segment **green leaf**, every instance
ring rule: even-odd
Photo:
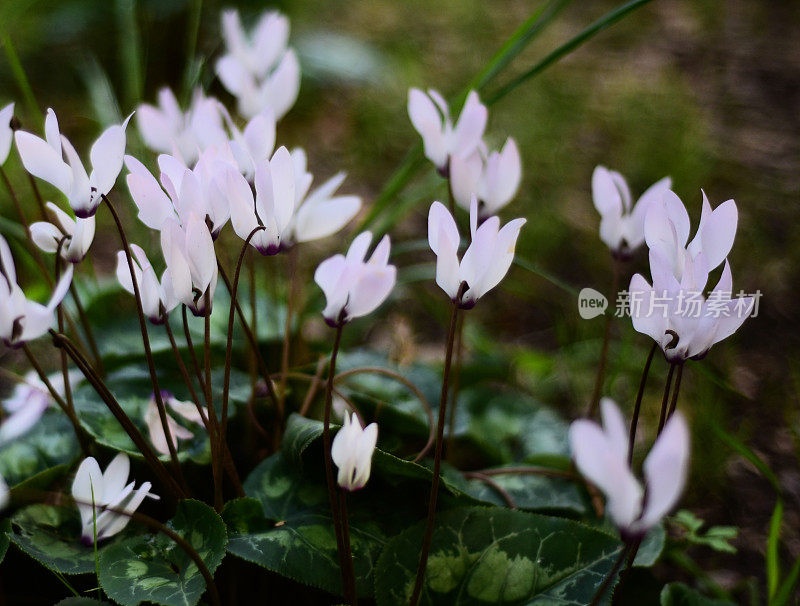
[[[116,451],[125,452],[131,456],[141,459],[141,454],[125,431],[90,385],[83,383],[74,393],[75,408],[82,425],[97,442]],[[149,435],[144,419],[152,389],[152,385],[148,371],[140,366],[126,366],[110,374],[106,379],[106,383],[114,394],[120,405],[147,440]],[[210,448],[208,436],[202,425],[187,421],[167,407],[167,411],[174,420],[194,433],[194,438],[178,441],[178,456],[181,461],[188,459],[201,464],[209,463],[210,457]],[[229,412],[229,418],[234,416],[238,405],[243,404],[249,396],[250,380],[243,372],[232,370],[230,400],[233,405]],[[166,378],[161,377],[161,388],[175,393],[178,399],[190,401],[183,380],[174,375]],[[212,370],[212,390],[216,402],[220,402],[223,368]],[[162,460],[169,461],[169,455],[162,455]]]
[[[589,511],[589,506],[584,495],[584,491],[574,481],[531,473],[525,474],[494,474],[490,476],[491,480],[508,493],[518,508],[535,511],[559,511],[566,514],[583,515]],[[502,506],[507,506],[505,499],[491,484],[478,478],[468,479],[467,488],[468,494],[482,501]]]
[[[124,606],[134,606],[144,601],[171,606],[190,606],[198,603],[206,588],[204,579],[196,565],[187,553],[167,536],[159,534],[132,537],[113,544],[103,549],[100,556],[100,585],[109,597]],[[212,574],[224,557],[227,540],[225,525],[213,509],[201,502],[194,500],[184,500],[179,503],[175,517],[167,524],[194,547]]]
[[[289,578],[338,594],[342,592],[337,548],[327,491],[323,480],[314,482],[302,475],[278,453],[262,462],[245,482],[245,492],[253,498],[236,500],[228,504],[222,514],[229,526],[230,537],[228,551],[240,557]],[[350,516],[351,541],[358,594],[364,597],[371,596],[373,569],[387,536],[374,512],[390,506],[386,501],[358,499],[361,495],[353,495]],[[386,516],[386,522],[395,523],[405,517],[402,511],[396,516]]]
[[[663,523],[660,523],[648,532],[641,544],[634,560],[633,565],[639,567],[649,567],[654,565],[663,551],[666,540],[666,532]]]
[[[569,462],[569,453],[567,436],[568,425],[556,412],[544,406],[523,392],[511,391],[498,393],[496,389],[476,388],[461,393],[456,413],[454,437],[471,442],[472,448],[477,447],[492,461],[500,463],[520,462],[554,464]]]
[[[42,504],[35,504],[24,508],[15,513],[11,519],[11,541],[27,554],[51,570],[64,574],[78,574],[93,573],[95,569],[94,548],[83,545],[80,541],[80,518],[76,507],[59,507]],[[100,545],[98,550],[101,554],[114,543]]]
[[[618,540],[609,535],[569,520],[495,508],[461,508],[438,514],[420,604],[461,605],[499,603],[510,605],[545,604],[588,604],[613,567],[622,547]],[[379,606],[407,603],[413,588],[425,524],[421,522],[391,540],[386,546],[379,560],[376,579],[376,598]]]
[[[18,439],[0,448],[0,473],[9,485],[13,486],[43,471],[61,464],[73,461],[79,455],[79,445],[67,417],[59,411],[53,410],[47,412],[34,427],[31,431]]]
[[[78,597],[73,596],[73,597],[66,598],[56,603],[55,606],[111,606],[111,603],[87,597],[80,596]]]
[[[316,440],[322,436],[324,426],[322,422],[313,419],[309,419],[293,412],[287,421],[286,428],[281,446],[281,451],[286,459],[297,465],[302,465],[302,456],[306,449]]]
[[[11,522],[9,518],[6,518],[0,521],[0,564],[4,558],[10,543]]]
[[[660,601],[661,606],[732,606],[734,603],[727,600],[715,599],[706,596],[682,583],[668,583],[661,592]]]

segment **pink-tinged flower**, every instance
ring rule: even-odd
[[[649,209],[655,204],[659,204],[672,185],[671,179],[667,176],[649,187],[634,205],[628,184],[622,175],[603,166],[596,166],[592,176],[592,194],[595,207],[601,216],[600,237],[614,255],[626,258],[645,241],[645,218]]]
[[[225,173],[225,188],[230,206],[231,222],[235,232],[241,239],[246,240],[256,228],[264,227],[250,238],[250,244],[263,255],[275,255],[282,249],[289,234],[289,228],[295,208],[295,180],[291,155],[285,147],[280,147],[269,162],[260,164],[255,170],[255,197],[250,186],[242,175],[228,166]]]
[[[244,130],[240,130],[234,123],[226,109],[220,103],[220,110],[226,121],[229,133],[228,145],[242,175],[249,181],[253,180],[257,166],[267,162],[273,153],[276,137],[276,122],[272,110],[268,108],[255,115],[245,126]]]
[[[244,31],[238,11],[231,9],[222,12],[222,30],[227,52],[216,62],[216,72],[224,87],[237,99],[239,113],[249,119],[268,109],[272,111],[276,119],[281,119],[296,101],[300,85],[300,66],[294,51],[288,47],[289,20],[278,12],[271,11],[264,13],[250,34]]]
[[[151,397],[146,410],[144,419],[148,430],[151,443],[160,454],[165,455],[170,452],[166,437],[164,432],[155,398]],[[179,416],[191,423],[202,425],[203,420],[195,404],[191,402],[178,401],[170,392],[162,392],[162,400],[166,407]],[[178,448],[178,440],[188,440],[193,438],[195,434],[185,427],[177,423],[171,415],[167,414],[167,421],[174,447]]]
[[[139,210],[139,220],[152,229],[161,230],[169,218],[184,224],[190,215],[197,215],[205,220],[211,232],[212,238],[216,238],[230,217],[230,207],[222,185],[225,166],[238,166],[226,145],[221,147],[209,147],[202,153],[193,171],[186,167],[182,160],[174,156],[163,154],[158,157],[161,185],[143,164],[131,156],[125,156],[125,164],[130,172],[126,180],[132,197]]]
[[[701,191],[703,200],[701,218],[695,237],[687,245],[690,229],[690,221],[685,206],[677,195],[671,191],[665,192],[661,198],[650,206],[645,217],[644,232],[646,241],[650,250],[658,250],[661,256],[668,261],[675,279],[681,281],[686,255],[694,258],[703,253],[707,270],[711,271],[723,263],[731,250],[737,230],[738,213],[735,201],[731,199],[712,209],[705,193]]]
[[[481,103],[476,91],[470,91],[457,123],[453,126],[446,100],[436,91],[430,88],[427,94],[413,87],[409,90],[408,105],[408,113],[414,127],[422,137],[426,157],[434,163],[440,172],[446,172],[451,158],[455,156],[468,157],[480,147],[487,120],[487,108]]]
[[[694,259],[690,254],[683,254],[683,265],[679,282],[673,274],[672,260],[666,258],[660,249],[655,248],[650,250],[650,265],[653,282],[652,287],[641,274],[635,274],[631,280],[629,291],[631,316],[634,328],[639,332],[648,335],[657,342],[670,362],[680,363],[688,359],[702,359],[713,345],[733,334],[750,314],[754,305],[753,297],[732,297],[732,273],[727,259],[718,283],[707,296],[704,292],[708,278],[708,264],[704,253],[700,251]]]
[[[431,249],[437,255],[436,282],[459,306],[466,309],[474,306],[477,300],[498,284],[506,274],[513,260],[516,243],[521,228],[527,220],[520,218],[511,221],[501,228],[499,218],[495,216],[487,219],[478,227],[478,202],[474,197],[470,209],[471,242],[460,262],[458,256],[460,236],[454,219],[445,206],[436,200],[430,208],[428,222],[428,238]]]
[[[4,509],[8,504],[10,500],[10,492],[7,484],[1,474],[0,476],[0,510]]]
[[[165,292],[169,291],[179,301],[187,306],[195,316],[204,316],[210,313],[218,277],[218,269],[213,240],[205,221],[199,216],[190,212],[183,223],[172,217],[166,219],[161,231],[161,247],[171,282],[171,287],[166,282],[163,287]]]
[[[454,199],[464,209],[469,210],[473,195],[478,199],[480,217],[487,217],[495,214],[512,200],[518,189],[521,179],[521,162],[519,152],[514,139],[509,137],[502,149],[487,154],[482,145],[468,157],[453,155],[450,161],[450,180]]]
[[[48,331],[54,320],[56,307],[60,304],[69,289],[73,274],[73,266],[69,265],[64,271],[47,305],[28,300],[17,282],[14,261],[6,240],[0,235],[0,339],[8,346],[14,348],[43,335]]]
[[[49,183],[61,191],[67,198],[72,209],[78,218],[87,218],[94,215],[103,195],[107,195],[115,183],[122,166],[126,142],[125,132],[130,116],[120,125],[114,125],[105,130],[93,145],[90,152],[92,171],[88,174],[70,141],[60,133],[57,118],[52,109],[48,109],[45,124],[45,140],[27,132],[19,131],[15,132],[15,141],[24,167],[31,174]]]
[[[0,446],[7,444],[28,432],[36,425],[46,410],[54,401],[49,391],[36,372],[30,371],[24,376],[23,381],[16,385],[10,397],[3,401],[3,407],[8,414],[0,425]],[[59,372],[47,377],[56,392],[60,395],[64,396],[64,387],[63,374]],[[84,376],[78,371],[71,371],[69,375],[70,385],[75,386]]]
[[[71,263],[79,263],[84,259],[93,241],[96,221],[94,215],[85,219],[79,218],[74,219],[52,202],[45,204],[55,216],[58,225],[44,221],[36,222],[30,225],[31,236],[35,244],[43,251],[49,253],[57,253],[60,249],[60,256],[65,260]]]
[[[130,514],[136,511],[146,496],[158,500],[158,496],[149,492],[152,486],[151,482],[145,482],[136,490],[134,481],[127,484],[130,468],[130,462],[127,454],[119,453],[109,464],[104,473],[94,457],[85,458],[77,470],[72,486],[72,495],[76,502],[82,520],[81,541],[88,546],[95,542],[95,535],[98,542],[122,531],[130,520]],[[118,513],[107,508],[118,509],[125,513]]]
[[[307,193],[313,177],[306,169],[306,155],[302,149],[296,148],[291,155],[294,169],[295,187],[295,211],[289,229],[289,241],[293,243],[311,241],[327,237],[339,231],[357,214],[361,207],[361,197],[354,195],[333,195],[345,179],[346,174],[340,171],[309,194]]]
[[[323,315],[327,323],[332,326],[340,326],[355,318],[370,314],[387,298],[394,286],[396,279],[396,267],[388,263],[390,251],[390,241],[388,236],[384,236],[376,247],[369,260],[365,260],[372,238],[371,232],[364,232],[354,239],[346,255],[337,254],[323,261],[317,268],[314,279],[327,298]]]
[[[165,87],[158,92],[158,106],[143,104],[138,107],[136,122],[145,145],[154,152],[175,155],[179,157],[186,165],[193,165],[201,151],[212,145],[222,145],[227,139],[219,109],[219,102],[213,98],[206,97],[200,89],[195,90],[190,107],[184,112],[180,107],[172,91]]]
[[[378,434],[378,427],[376,423],[372,423],[363,428],[356,414],[349,415],[345,412],[344,419],[344,424],[339,430],[333,440],[331,448],[331,456],[338,469],[338,484],[344,489],[350,491],[359,490],[365,486],[370,476],[372,456],[376,446]]]
[[[611,399],[605,398],[601,401],[602,427],[593,421],[582,419],[573,422],[569,431],[569,439],[574,461],[581,474],[598,487],[606,497],[608,514],[625,539],[641,537],[661,520],[676,504],[684,487],[687,475],[690,446],[688,426],[680,412],[673,413],[644,461],[644,488],[633,474],[627,461],[628,445],[627,427],[617,405]]]
[[[11,125],[14,114],[14,102],[0,110],[0,166],[2,166],[8,158],[13,139],[13,130]]]
[[[144,251],[137,244],[131,244],[132,257],[134,273],[142,301],[143,312],[153,324],[161,324],[165,321],[167,316],[177,305],[179,301],[174,291],[172,276],[169,268],[164,270],[160,282]],[[123,251],[117,251],[117,257],[116,276],[121,286],[128,292],[132,294],[135,292],[126,255]]]

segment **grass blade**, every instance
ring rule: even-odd
[[[43,121],[43,114],[37,102],[26,73],[20,61],[17,53],[12,41],[4,27],[0,26],[0,41],[2,42],[9,65],[22,95],[31,117]]]
[[[785,606],[789,603],[796,585],[800,579],[800,556],[795,561],[790,571],[776,595],[774,600],[770,601],[770,606]]]
[[[783,518],[783,503],[780,496],[777,501],[771,517],[766,549],[766,574],[768,597],[770,605],[777,591],[780,576],[780,566],[778,550],[780,539],[780,535]]]
[[[470,89],[481,90],[490,82],[539,34],[544,30],[563,8],[570,4],[571,0],[552,0],[545,4],[524,21],[490,60],[487,64],[471,81],[464,92],[464,97]]]
[[[778,495],[782,493],[779,480],[775,474],[763,460],[759,456],[743,443],[732,435],[716,425],[712,429],[722,441],[748,461],[770,482]]]
[[[481,90],[495,78],[529,44],[533,41],[571,0],[551,0],[534,13],[518,28],[460,94],[457,99],[463,100],[471,89]],[[424,163],[423,148],[419,142],[410,150],[391,176],[377,197],[366,217],[361,222],[355,232],[359,232],[372,226],[393,198],[398,195]]]
[[[485,100],[486,105],[491,105],[497,102],[526,81],[542,72],[550,66],[580,46],[598,33],[609,27],[629,14],[653,0],[633,0],[611,11],[590,25],[570,40],[553,51],[532,67],[499,89]]]
[[[141,37],[136,12],[137,0],[117,0],[116,4],[119,39],[120,58],[121,62],[120,68],[124,76],[124,93],[123,98],[125,105],[125,111],[132,109],[142,100],[144,82],[143,67],[144,66],[141,43]]]

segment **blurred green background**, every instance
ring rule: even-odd
[[[731,256],[735,289],[763,292],[759,316],[685,372],[680,406],[692,419],[694,439],[693,477],[684,504],[708,522],[741,526],[736,556],[699,550],[694,554],[716,582],[727,588],[763,582],[764,544],[776,496],[769,483],[721,442],[719,431],[728,432],[749,445],[779,476],[786,504],[780,559],[789,562],[800,556],[800,338],[797,293],[800,246],[800,4],[796,1],[655,0],[610,28],[491,107],[488,139],[497,146],[510,134],[516,138],[523,158],[524,182],[515,201],[501,214],[528,218],[518,248],[521,265],[468,319],[467,342],[471,359],[502,355],[502,373],[571,416],[582,413],[590,396],[603,332],[603,319],[581,320],[576,312],[576,291],[585,286],[609,290],[611,258],[597,235],[599,219],[592,205],[589,186],[592,168],[600,162],[627,175],[635,195],[668,174],[697,224],[702,186],[713,205],[734,197],[740,211],[739,234]],[[307,0],[274,3],[161,0],[5,0],[0,5],[0,32],[6,53],[0,60],[0,106],[14,99],[26,128],[40,128],[17,85],[8,52],[12,42],[40,108],[55,107],[65,133],[84,150],[103,126],[128,113],[167,83],[186,97],[195,74],[210,92],[229,102],[207,63],[185,69],[192,50],[212,61],[220,46],[219,9],[238,5],[246,21],[266,8],[278,8],[288,15],[305,75],[298,103],[278,127],[279,143],[305,146],[318,181],[343,168],[349,175],[345,188],[363,195],[368,206],[417,138],[406,116],[406,94],[410,86],[433,87],[454,97],[540,3],[520,0],[460,0],[453,2],[374,0],[362,2]],[[432,275],[429,255],[409,252],[394,255],[401,267],[425,263],[421,273],[408,270],[378,338],[404,343],[398,356],[439,356],[445,310],[434,284],[415,281]],[[619,3],[612,0],[582,0],[568,4],[554,22],[495,80],[495,90]],[[605,392],[630,408],[649,343],[624,320],[615,322]],[[430,200],[447,196],[444,184],[427,164],[393,204],[409,206],[391,232],[396,242],[420,240]],[[667,364],[657,358],[646,399],[649,441]],[[109,271],[117,244],[114,234],[100,228],[92,258],[100,271]],[[642,251],[624,270],[623,285],[634,271],[648,272]],[[26,183],[14,154],[6,167],[21,191]],[[1,216],[15,217],[5,191],[0,196]],[[129,149],[140,155],[143,147],[133,134]],[[116,195],[126,194],[120,179]]]

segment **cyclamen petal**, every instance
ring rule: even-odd
[[[350,491],[359,490],[365,486],[370,476],[372,456],[376,446],[378,434],[378,427],[376,423],[372,423],[363,429],[355,413],[350,414],[344,413],[344,424],[337,433],[332,443],[331,450],[331,456],[338,469],[338,483],[344,489]]]
[[[12,120],[14,116],[14,110],[15,104],[11,103],[0,110],[0,166],[2,166],[8,158],[13,140],[13,131],[11,125]]]
[[[501,228],[498,217],[489,217],[478,227],[478,201],[473,197],[470,212],[470,226],[473,239],[459,263],[457,253],[460,238],[453,217],[441,202],[434,202],[429,210],[428,231],[429,246],[437,256],[436,282],[461,307],[468,308],[500,282],[507,272],[513,260],[516,243],[520,231],[526,220],[521,218],[513,220]],[[459,296],[459,289],[465,283],[465,291]]]
[[[104,474],[95,458],[89,457],[83,460],[76,473],[72,486],[72,495],[76,502],[82,521],[82,541],[89,546],[95,541],[95,532],[97,541],[107,538],[121,531],[129,523],[130,516],[113,511],[109,508],[119,509],[129,514],[136,510],[146,496],[156,499],[160,497],[149,492],[151,486],[150,482],[144,482],[138,490],[134,489],[135,483],[127,483],[130,467],[128,456],[121,452],[111,461]]]
[[[315,282],[319,285],[326,297],[326,305],[322,315],[331,326],[340,326],[355,318],[371,313],[387,298],[394,286],[396,279],[396,268],[388,263],[390,243],[388,236],[384,236],[370,259],[365,261],[367,249],[371,240],[371,233],[365,231],[353,241],[346,256],[336,255],[322,262],[315,272]]]

